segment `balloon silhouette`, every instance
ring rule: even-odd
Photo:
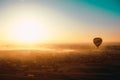
[[[99,48],[99,46],[100,46],[102,42],[102,38],[98,37],[97,37],[93,39],[93,41],[97,48]]]

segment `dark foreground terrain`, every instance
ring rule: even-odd
[[[1,50],[0,53],[0,80],[120,80],[120,45],[107,45],[99,49],[94,48],[85,46],[73,45],[58,45],[54,46],[49,46],[51,47],[50,51],[49,49],[43,50]]]

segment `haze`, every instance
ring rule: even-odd
[[[106,42],[120,42],[120,36],[119,38],[120,32],[119,33],[120,27],[120,9],[119,2],[116,1],[118,0],[108,0],[110,1],[99,0],[95,1],[95,0],[48,0],[0,0],[0,40],[1,44],[8,43],[15,43],[19,44],[24,43],[28,44],[41,43],[68,43],[91,42],[94,37],[99,36],[103,38],[105,43]]]

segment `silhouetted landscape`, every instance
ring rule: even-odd
[[[59,44],[55,45],[48,45],[44,47],[44,50],[38,48],[37,50],[1,50],[0,53],[0,80],[120,80],[120,44],[107,44],[103,46],[99,46],[101,47],[98,49],[92,45],[82,44]],[[45,49],[46,47],[46,51]]]

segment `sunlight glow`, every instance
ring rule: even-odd
[[[20,42],[25,43],[32,43],[41,42],[47,39],[49,35],[48,36],[48,32],[46,28],[42,26],[41,26],[36,22],[38,21],[30,20],[20,20],[22,21],[17,21],[17,23],[13,26],[11,31],[9,32],[12,32],[12,36],[11,37],[13,38],[10,38],[17,42],[22,43]]]
[[[2,31],[4,35],[3,35],[5,40],[9,43],[21,45],[22,44],[27,45],[25,44],[30,45],[32,44],[33,45],[39,43],[43,43],[51,40],[52,38],[53,40],[53,27],[52,29],[50,25],[45,25],[48,23],[43,19],[49,20],[47,19],[49,19],[46,15],[39,11],[38,11],[37,7],[39,6],[35,5],[18,5],[20,4],[12,6],[7,10],[5,11],[7,12],[6,15],[8,15],[4,17],[5,21],[3,22],[5,22],[3,26],[3,31]],[[39,8],[42,9],[42,8],[43,7]],[[9,15],[7,14],[8,12],[9,14]],[[44,15],[44,18],[43,17]]]

